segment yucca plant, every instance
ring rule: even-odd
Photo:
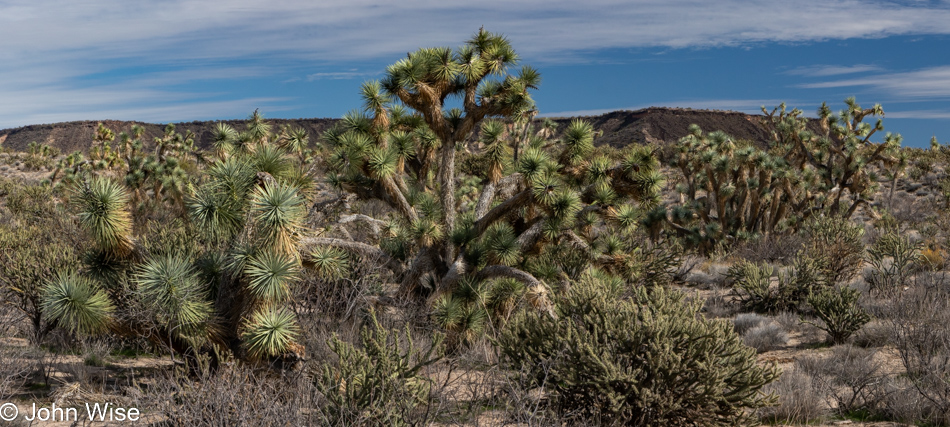
[[[310,269],[317,273],[323,280],[334,280],[343,278],[348,274],[350,267],[349,260],[346,253],[335,248],[327,247],[317,247],[312,250],[306,258],[305,261]]]
[[[248,354],[253,358],[261,359],[261,358],[278,356],[290,351],[295,338],[299,332],[299,328],[296,323],[294,314],[286,308],[279,308],[268,306],[259,311],[254,313],[242,336],[243,340],[246,344]]]
[[[79,211],[78,215],[81,226],[89,232],[100,248],[111,253],[122,256],[129,254],[134,246],[132,235],[132,222],[128,207],[128,192],[119,184],[107,178],[95,178],[88,182],[82,183],[77,186],[74,194]]]
[[[265,251],[251,258],[243,271],[248,280],[248,288],[251,294],[263,301],[271,303],[281,303],[291,296],[291,283],[297,280],[299,274],[298,269],[299,263],[292,257],[269,251]]]
[[[242,207],[240,201],[217,189],[206,186],[201,188],[188,200],[187,205],[191,220],[211,241],[221,241],[228,240],[243,227]]]
[[[209,289],[206,283],[202,283],[196,270],[190,261],[179,256],[167,255],[148,260],[145,264],[139,267],[134,277],[141,299],[147,307],[152,309],[159,324],[166,325],[173,334],[181,336],[194,336],[206,331],[207,325],[213,313],[213,309],[209,296]]]
[[[302,220],[306,212],[303,199],[298,195],[296,188],[276,182],[267,181],[261,186],[255,189],[251,198],[251,215],[254,219],[256,230],[261,241],[261,245],[283,254],[292,255],[297,255],[297,244],[303,227]]]
[[[102,332],[102,328],[78,319],[81,315],[112,310],[110,330],[124,336],[145,338],[184,357],[190,366],[209,355],[214,365],[229,349],[234,355],[256,359],[278,358],[300,351],[288,337],[294,333],[294,314],[284,308],[301,275],[301,267],[316,264],[302,261],[317,251],[306,250],[301,258],[298,240],[305,235],[306,193],[301,188],[312,188],[312,180],[302,162],[308,159],[306,131],[285,128],[275,133],[256,111],[241,132],[225,124],[217,124],[214,134],[217,160],[194,150],[194,134],[177,132],[172,124],[151,146],[142,142],[143,128],[133,128],[132,134],[122,134],[115,146],[109,128],[100,128],[94,160],[72,155],[53,176],[69,173],[76,187],[72,199],[79,214],[79,223],[95,242],[81,254],[83,283],[68,287],[57,281],[56,293],[43,294],[42,302],[59,325],[80,333]],[[319,260],[321,275],[328,277],[341,275],[347,268],[344,254],[332,249]],[[109,172],[110,178],[95,176],[97,171]],[[208,173],[193,175],[185,171],[203,170]]]
[[[108,328],[115,308],[105,292],[97,286],[95,282],[74,273],[61,272],[43,288],[43,312],[49,322],[53,322],[74,333],[93,334],[103,332]]]

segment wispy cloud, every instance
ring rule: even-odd
[[[795,42],[862,37],[873,38],[899,34],[950,34],[950,4],[930,2],[908,5],[895,2],[848,0],[833,2],[810,0],[783,3],[763,0],[725,0],[714,2],[691,0],[593,0],[589,2],[536,0],[520,1],[486,0],[463,8],[432,0],[412,0],[381,4],[367,0],[331,0],[318,2],[295,0],[264,2],[244,0],[213,2],[186,0],[131,3],[123,0],[53,1],[11,0],[0,5],[0,50],[18,55],[27,52],[45,52],[65,56],[129,57],[159,59],[154,53],[175,53],[177,58],[228,58],[251,55],[305,55],[326,60],[366,58],[403,53],[422,45],[456,45],[481,25],[507,34],[526,53],[543,56],[588,49],[648,46],[686,47],[735,45],[772,41]]]
[[[861,64],[857,65],[844,66],[838,65],[818,65],[795,68],[784,72],[784,74],[793,75],[797,75],[809,77],[824,77],[842,75],[882,71],[882,68],[874,65],[864,65]]]
[[[187,101],[176,91],[183,83],[227,78],[244,79],[276,75],[282,61],[313,61],[321,70],[336,67],[345,71],[297,73],[304,81],[359,78],[367,75],[339,64],[380,62],[387,63],[420,46],[459,45],[479,27],[507,34],[524,58],[536,65],[604,60],[589,53],[604,50],[648,47],[689,48],[754,45],[771,42],[792,43],[899,35],[950,34],[950,4],[944,2],[901,2],[886,0],[802,0],[788,3],[763,0],[594,0],[579,2],[572,0],[484,0],[461,7],[437,0],[407,0],[389,3],[372,0],[276,0],[265,2],[257,0],[170,0],[159,2],[116,0],[48,0],[4,0],[0,7],[0,121],[23,124],[34,120],[40,112],[60,111],[56,117],[79,116],[102,110],[68,97],[103,91],[96,100],[122,96],[116,84],[124,84],[133,95],[112,107],[147,105],[223,102],[204,92]],[[813,70],[811,75],[820,77],[876,71],[855,66]],[[823,83],[828,87],[879,84],[868,79]],[[118,71],[128,67],[165,70],[140,73],[131,79]],[[922,94],[927,88],[907,83],[899,88]],[[139,112],[159,118],[159,110]],[[26,96],[49,101],[45,105]]]
[[[871,86],[891,93],[896,99],[917,98],[941,98],[950,97],[950,66],[937,66],[914,71],[882,74],[867,77],[803,84],[799,86],[803,88],[816,89],[867,86]]]
[[[950,111],[946,110],[909,110],[905,111],[888,111],[886,114],[888,118],[905,119],[950,119]]]
[[[218,101],[202,101],[154,106],[123,106],[116,108],[103,108],[86,110],[82,115],[78,115],[73,111],[50,111],[36,112],[26,115],[28,123],[51,123],[81,120],[123,120],[161,123],[186,121],[230,117],[240,118],[259,107],[265,107],[270,112],[278,112],[287,107],[280,107],[289,100],[286,98],[247,98],[241,99]],[[5,127],[2,122],[0,122],[0,127]]]
[[[307,75],[306,80],[311,81],[326,79],[337,80],[346,79],[362,78],[381,74],[378,72],[368,72],[346,71],[344,72],[325,72],[315,73]]]

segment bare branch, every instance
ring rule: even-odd
[[[490,265],[480,270],[476,275],[477,280],[484,280],[497,277],[504,277],[518,280],[529,286],[538,286],[542,285],[542,282],[527,272],[512,267],[501,265]]]
[[[312,248],[319,246],[327,246],[337,248],[347,252],[357,254],[364,258],[380,260],[384,266],[395,274],[400,275],[404,272],[404,268],[402,264],[377,247],[359,242],[333,238],[305,238],[300,241],[299,247],[299,251],[305,259]]]

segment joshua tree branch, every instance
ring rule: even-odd
[[[512,278],[520,281],[529,286],[537,286],[542,284],[541,281],[536,278],[532,275],[524,271],[512,267],[501,265],[489,265],[482,269],[475,275],[478,280],[484,280],[497,277],[503,277]]]
[[[528,203],[531,199],[531,190],[525,189],[489,211],[478,219],[474,224],[475,230],[475,236],[479,236],[493,223],[512,211]]]

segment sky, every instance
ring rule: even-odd
[[[382,78],[385,67],[420,47],[461,45],[480,28],[506,35],[524,63],[540,70],[543,80],[534,97],[543,116],[594,115],[616,110],[661,106],[727,110],[756,113],[784,102],[813,116],[823,101],[838,111],[846,98],[854,95],[862,106],[883,105],[885,131],[903,134],[905,146],[927,147],[932,136],[950,144],[950,0],[859,1],[855,0],[762,1],[758,0],[552,0],[455,2],[405,0],[390,2],[324,0],[214,1],[177,0],[0,0],[0,128],[78,120],[131,120],[156,123],[244,118],[257,108],[268,118],[337,117],[360,107],[359,88],[363,81]]]

